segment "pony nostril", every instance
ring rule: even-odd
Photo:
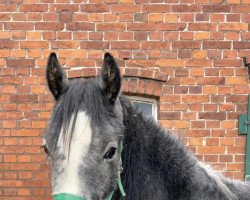
[[[116,152],[116,148],[115,147],[111,147],[105,154],[103,158],[106,159],[112,159],[114,156]]]

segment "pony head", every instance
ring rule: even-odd
[[[105,54],[101,74],[97,77],[86,80],[81,79],[75,80],[70,80],[66,77],[65,73],[60,65],[55,53],[52,53],[48,60],[47,69],[46,73],[48,86],[55,99],[55,105],[45,136],[45,142],[44,146],[52,161],[52,188],[54,199],[59,199],[63,196],[61,199],[69,199],[73,197],[90,200],[107,198],[116,187],[119,175],[121,151],[119,145],[122,141],[124,129],[122,109],[119,98],[121,86],[121,77],[119,69],[112,55],[108,53]]]

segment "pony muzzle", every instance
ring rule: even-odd
[[[63,193],[59,193],[61,194],[57,194],[53,195],[53,199],[56,200],[87,200],[86,198],[77,196],[71,194]]]

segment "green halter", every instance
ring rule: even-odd
[[[57,194],[53,195],[54,199],[55,200],[88,200],[84,197],[81,197],[66,193],[59,193],[61,194]],[[123,187],[120,174],[121,174],[122,170],[122,161],[120,156],[120,170],[118,178],[118,183],[117,181],[118,188],[120,192],[123,197],[127,195],[126,194]],[[119,146],[120,150],[120,154],[122,153],[123,149],[123,141],[121,141]],[[113,190],[109,195],[107,200],[112,200],[112,199],[114,192]]]
[[[88,200],[86,198],[80,197],[70,194],[64,193],[59,193],[61,194],[57,194],[53,196],[54,198],[52,199],[57,200]]]
[[[122,163],[121,156],[123,149],[123,141],[121,140],[119,148],[120,148],[120,170],[118,178],[118,187],[120,192],[123,197],[127,195],[126,194],[123,187],[120,174],[121,174],[122,170],[123,170],[122,167]],[[112,191],[109,196],[108,199],[109,200],[111,200],[113,196],[114,192],[115,191]]]

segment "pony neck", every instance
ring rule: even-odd
[[[114,199],[141,200],[151,200],[196,199],[208,199],[235,200],[239,199],[244,200],[249,200],[250,194],[249,183],[229,180],[214,172],[197,161],[195,157],[188,153],[186,149],[177,139],[172,133],[163,129],[153,121],[145,118],[132,107],[130,103],[121,98],[121,101],[123,110],[125,131],[124,136],[124,150],[122,154],[123,172],[121,175],[126,194],[125,198],[121,197],[118,191],[114,194]]]
[[[186,150],[171,133],[164,130],[153,121],[145,118],[139,113],[127,104],[123,105],[125,130],[124,147],[124,152],[122,157],[124,170],[122,174],[122,179],[127,195],[127,199],[146,199],[168,199],[171,197],[177,197],[180,192],[180,188],[185,188],[186,185],[190,177],[189,172],[191,167],[197,162]],[[167,187],[169,191],[165,191]]]

